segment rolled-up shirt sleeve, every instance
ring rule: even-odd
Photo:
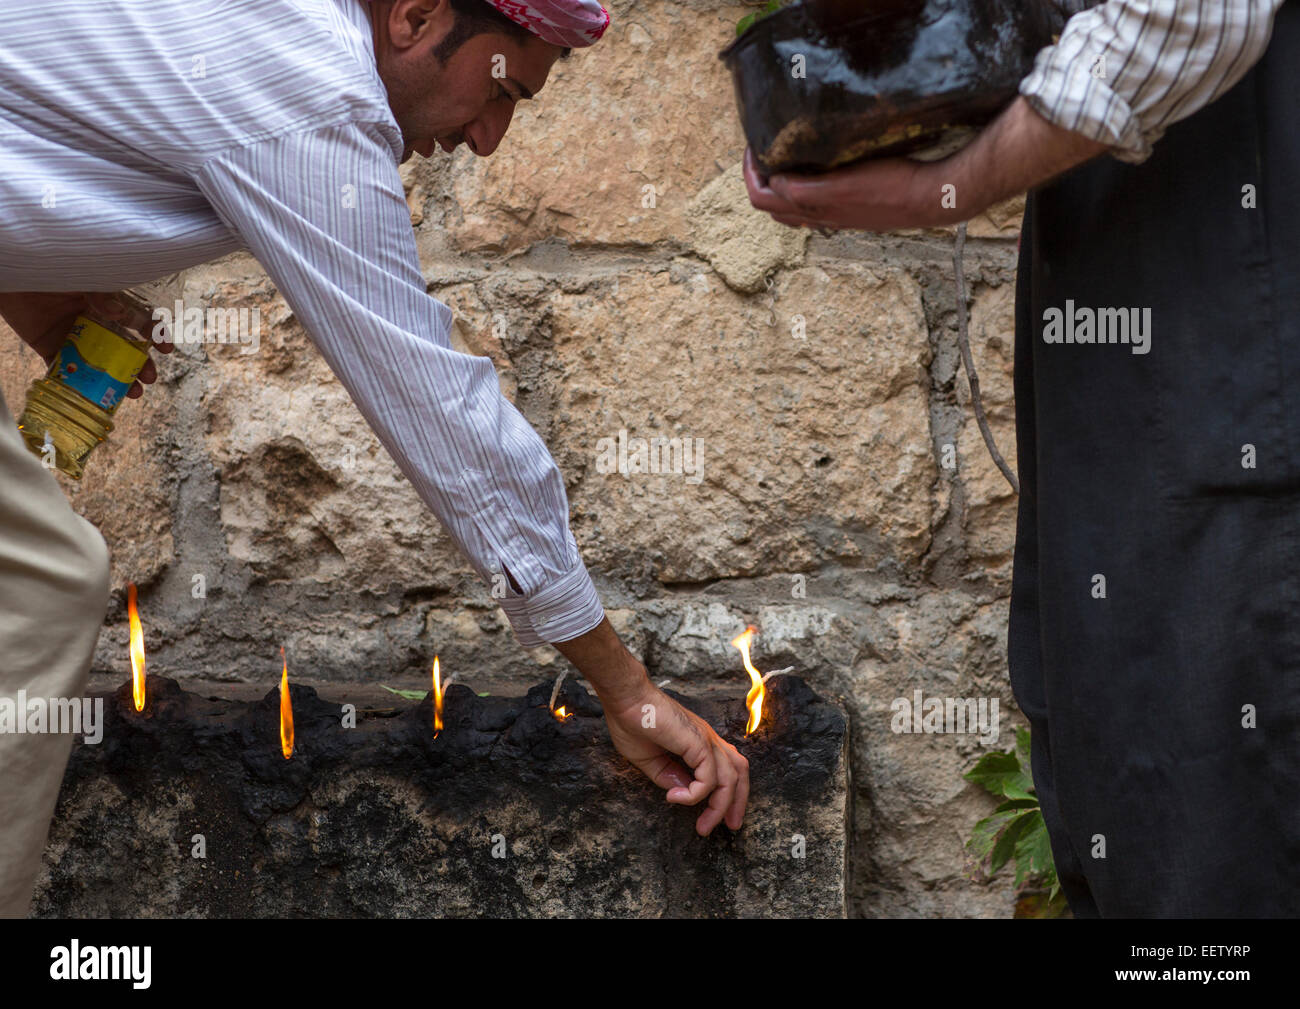
[[[1271,37],[1274,17],[1283,0],[1110,0],[1095,6],[1070,0],[1059,5],[1070,10],[1089,6],[1070,17],[1057,43],[1039,51],[1033,71],[1021,83],[1020,92],[1038,113],[1056,125],[1081,134],[1109,147],[1117,159],[1135,165],[1147,160],[1167,127],[1197,111],[1231,89],[1263,55]]]
[[[454,351],[449,340],[452,311],[427,293],[397,165],[402,139],[389,124],[349,122],[266,138],[222,152],[193,170],[195,181],[215,210],[260,261],[314,343],[391,456],[481,576],[504,591],[495,593],[524,647],[569,640],[598,625],[605,614],[569,528],[568,503],[561,475],[542,439],[501,392],[491,360]]]

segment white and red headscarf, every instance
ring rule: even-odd
[[[543,40],[559,46],[578,48],[592,45],[603,35],[610,21],[609,13],[595,0],[486,0],[490,5]]]

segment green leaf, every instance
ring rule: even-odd
[[[1040,811],[1026,816],[1029,823],[1015,844],[1014,853],[1016,864],[1016,885],[1022,884],[1025,880],[1042,876],[1049,870],[1054,870],[1049,836]]]
[[[1039,801],[1035,798],[1029,799],[1014,799],[1008,800],[998,805],[994,812],[998,813],[1012,810],[1039,809]]]
[[[1032,774],[1031,747],[1031,739],[1030,730],[1022,727],[1016,727],[1016,743],[1015,752],[1022,768],[1028,773]]]
[[[982,756],[974,768],[964,775],[964,779],[978,784],[994,795],[1000,795],[1010,799],[1034,799],[1032,780],[1024,773],[1019,759],[1014,753],[995,751]]]
[[[477,696],[481,697],[485,697],[490,696],[490,692],[478,692]]]
[[[977,822],[972,829],[972,834],[966,845],[981,861],[989,856],[994,847],[998,835],[1019,813],[1014,811],[997,812]]]
[[[422,700],[430,694],[430,691],[414,690],[401,690],[393,688],[380,684],[380,686],[389,691],[404,698],[412,700]]]
[[[989,777],[1017,770],[1020,764],[1013,754],[1003,751],[992,751],[981,756],[974,767],[963,775],[966,780],[982,784]]]
[[[1033,789],[1032,781],[1022,773],[1014,778],[1008,780],[1004,786],[1004,794],[1009,798],[1023,798],[1036,799]]]
[[[753,12],[741,18],[737,25],[736,33],[739,37],[759,20],[779,10],[784,4],[785,0],[770,0],[761,10]]]
[[[994,874],[1006,864],[1014,853],[1016,844],[1024,833],[1032,824],[1033,813],[1024,813],[1010,823],[998,839],[992,850],[989,874]]]

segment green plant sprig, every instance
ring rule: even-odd
[[[736,34],[741,35],[761,19],[775,13],[791,0],[768,0],[764,7],[741,18],[737,25]]]
[[[1015,883],[1018,888],[1028,881],[1049,888],[1049,901],[1056,901],[1060,892],[1060,884],[1052,856],[1049,837],[1030,774],[1030,730],[1017,728],[1015,750],[986,753],[963,777],[1003,800],[991,814],[976,823],[967,846],[981,862],[988,860],[988,874],[992,876],[1013,859],[1016,867]]]

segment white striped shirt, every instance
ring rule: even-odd
[[[1113,157],[1136,165],[1146,160],[1167,127],[1206,106],[1236,84],[1263,55],[1271,37],[1274,16],[1284,0],[1112,0],[1072,15],[1056,44],[1039,52],[1032,73],[1021,82],[1020,90],[1037,112],[1053,123],[1112,148]],[[1064,10],[1075,10],[1088,4],[1075,0],[1059,3]]]
[[[597,626],[603,611],[569,527],[567,498],[560,473],[541,438],[501,393],[492,362],[450,349],[451,310],[427,294],[398,168],[405,146],[376,69],[369,16],[360,0],[48,0],[0,5],[0,291],[115,291],[245,248],[256,256],[389,453],[484,579],[505,570],[521,588],[500,600],[522,645],[565,641]]]

